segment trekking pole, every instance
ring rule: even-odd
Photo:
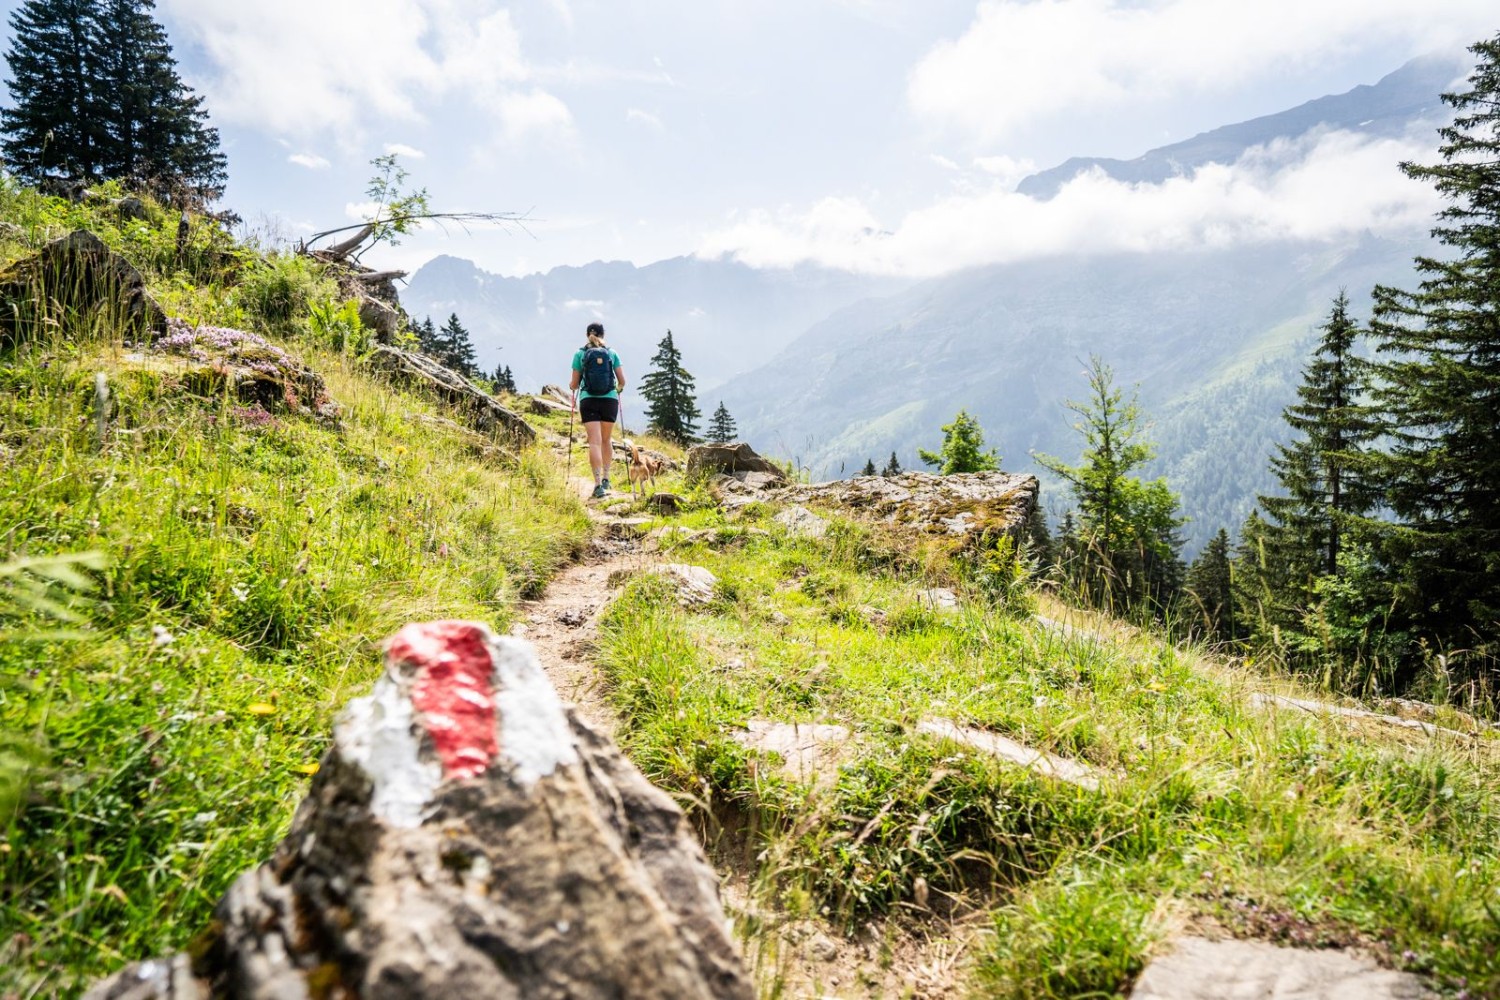
[[[621,431],[622,441],[624,436],[628,432],[625,425],[625,416],[623,390],[617,394],[618,405],[619,409],[618,414],[618,425]],[[612,445],[611,449],[610,462],[610,467],[612,471],[614,458]],[[627,466],[626,479],[629,483],[629,468],[628,459],[625,459]]]
[[[565,488],[571,488],[571,458],[573,446],[573,431],[574,417],[577,407],[577,391],[573,389],[568,428],[568,442],[567,459],[565,467]]]

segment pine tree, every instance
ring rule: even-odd
[[[69,179],[93,179],[100,176],[103,117],[93,82],[99,30],[95,3],[90,0],[29,0],[11,14],[12,43],[5,55],[12,75],[8,85],[14,106],[0,112],[0,130],[5,136],[3,147],[8,171],[36,184],[51,175]]]
[[[889,478],[901,474],[902,468],[900,464],[895,451],[893,450],[887,463],[881,473],[882,476]]]
[[[872,456],[867,461],[860,474],[862,476],[870,477],[878,475]]]
[[[707,440],[714,443],[723,444],[733,441],[738,435],[737,425],[721,400],[711,418],[707,435]]]
[[[990,471],[999,469],[1000,459],[993,450],[983,451],[984,442],[982,429],[978,421],[964,410],[960,410],[952,422],[942,427],[944,438],[942,444],[937,452],[919,449],[918,455],[924,463],[938,468],[941,475]]]
[[[1190,627],[1194,633],[1218,641],[1229,641],[1238,637],[1229,538],[1226,529],[1220,528],[1187,571],[1185,594]]]
[[[1073,581],[1088,599],[1117,611],[1140,607],[1159,609],[1169,606],[1181,584],[1182,568],[1177,530],[1185,521],[1178,514],[1179,500],[1162,478],[1147,483],[1130,474],[1151,459],[1154,449],[1141,439],[1143,417],[1134,398],[1126,402],[1121,391],[1113,387],[1113,371],[1096,357],[1091,359],[1088,375],[1091,399],[1067,404],[1081,419],[1075,426],[1085,440],[1081,463],[1073,467],[1051,456],[1036,455],[1036,461],[1068,482],[1078,505],[1076,550],[1067,564]]]
[[[7,54],[12,76],[10,90],[15,106],[0,114],[0,130],[6,134],[4,149],[10,171],[35,184],[50,176],[89,180],[118,176],[161,195],[182,195],[194,203],[214,200],[223,192],[225,168],[217,131],[208,125],[201,98],[193,94],[179,79],[165,33],[153,16],[154,0],[31,0],[12,15],[13,43]]]
[[[214,201],[224,190],[225,158],[219,150],[219,132],[208,125],[202,99],[181,83],[164,29],[152,16],[156,0],[105,0],[100,11],[96,87],[107,138],[102,166],[105,175],[127,179],[164,197],[180,192],[199,202]]]
[[[1409,627],[1441,651],[1467,650],[1493,667],[1500,630],[1500,122],[1500,36],[1470,47],[1479,58],[1467,92],[1442,96],[1456,111],[1452,124],[1440,130],[1442,164],[1402,164],[1409,177],[1431,181],[1447,203],[1432,234],[1453,252],[1442,259],[1418,257],[1415,264],[1422,279],[1414,292],[1380,285],[1375,289],[1371,331],[1385,360],[1378,365],[1375,393],[1391,444],[1375,463],[1391,518],[1366,521],[1383,572],[1366,603],[1373,608],[1386,601],[1397,611],[1396,627]]]
[[[498,364],[490,378],[496,394],[503,393],[515,394],[517,390],[509,365]]]
[[[1314,356],[1303,371],[1303,381],[1297,391],[1299,402],[1283,410],[1284,419],[1300,436],[1289,445],[1279,446],[1270,463],[1285,496],[1260,496],[1260,505],[1275,522],[1268,529],[1285,559],[1305,568],[1312,575],[1336,575],[1343,527],[1354,517],[1368,512],[1375,498],[1356,474],[1365,450],[1379,432],[1379,425],[1363,403],[1363,368],[1352,352],[1360,332],[1347,313],[1348,299],[1342,291],[1334,302]]]
[[[411,331],[416,339],[416,346],[418,351],[436,360],[440,360],[437,332],[430,315],[419,322],[413,322]]]
[[[435,338],[435,348],[438,353],[438,359],[447,367],[465,376],[474,376],[478,374],[475,351],[468,332],[454,313],[437,332]]]
[[[694,379],[682,366],[680,352],[675,346],[669,329],[651,360],[652,369],[640,382],[640,393],[648,402],[646,417],[651,430],[681,445],[687,445],[695,440],[698,419],[700,415],[693,393]]]

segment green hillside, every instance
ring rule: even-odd
[[[770,502],[723,510],[707,486],[664,481],[686,499],[683,514],[610,526],[620,533],[676,526],[685,536],[615,544],[609,588],[619,591],[582,658],[594,681],[575,694],[617,721],[616,737],[638,765],[690,812],[726,882],[731,914],[763,995],[916,996],[914,953],[943,956],[942,995],[1030,997],[1122,996],[1150,954],[1182,927],[1309,946],[1359,944],[1455,996],[1500,996],[1498,731],[1447,708],[1412,726],[1256,702],[1255,695],[1318,696],[1283,679],[1078,612],[1032,590],[1023,568],[829,513],[826,535],[801,538],[777,523]],[[211,220],[195,219],[187,250],[176,249],[176,219],[152,205],[147,220],[124,221],[110,194],[78,206],[10,187],[0,192],[0,257],[12,261],[83,225],[138,267],[167,313],[203,327],[131,343],[107,314],[69,314],[27,327],[0,352],[0,715],[4,736],[4,836],[0,843],[0,996],[67,996],[124,962],[188,946],[232,877],[268,855],[328,741],[334,712],[376,675],[381,640],[410,619],[475,617],[504,632],[603,528],[571,488],[561,448],[565,417],[534,417],[540,442],[525,452],[463,426],[452,412],[372,377],[335,281],[311,262],[234,242]],[[301,363],[323,380],[319,396],[242,399],[224,372],[255,365],[295,372]],[[748,736],[784,724],[819,724],[842,735],[806,769]],[[709,602],[686,609],[666,581],[642,571],[661,561],[702,565],[718,578]],[[977,746],[1000,735],[1070,763],[1074,780],[1007,763]],[[807,967],[793,930],[873,955],[846,968]],[[958,607],[941,611],[924,589],[951,588]],[[613,509],[647,518],[645,504],[619,499]]]

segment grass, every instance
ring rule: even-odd
[[[939,549],[840,521],[823,541],[745,532],[755,516],[673,549],[670,559],[703,565],[720,578],[717,604],[703,612],[683,612],[659,581],[634,582],[608,618],[603,653],[631,756],[694,811],[724,863],[743,870],[764,903],[791,915],[814,913],[848,929],[874,917],[950,907],[955,900],[992,910],[996,933],[969,986],[987,995],[1019,997],[1123,996],[1154,947],[1176,928],[1192,926],[1310,945],[1360,943],[1469,997],[1500,993],[1495,741],[1492,733],[1464,741],[1250,708],[1250,690],[1288,686],[1112,623],[1062,637],[1037,625],[1028,599],[1000,603],[973,573]],[[800,783],[732,737],[749,719],[843,724],[856,734],[832,776]],[[921,718],[944,717],[1086,763],[1104,777],[1097,793],[1055,781],[915,732]],[[937,584],[961,591],[962,610],[946,616],[917,603],[916,591]],[[724,515],[698,512],[686,520],[703,528]]]
[[[0,723],[6,735],[8,787],[22,805],[0,816],[0,994],[66,996],[119,963],[179,948],[201,929],[228,881],[269,854],[328,742],[332,716],[378,670],[380,642],[407,620],[470,617],[506,630],[517,599],[534,594],[587,540],[589,524],[555,464],[540,450],[507,459],[480,436],[445,422],[431,404],[369,379],[354,356],[322,348],[307,331],[305,306],[273,294],[270,319],[243,276],[280,269],[315,292],[323,279],[263,256],[244,266],[235,287],[198,286],[178,301],[214,301],[202,314],[253,321],[322,375],[342,414],[334,421],[249,404],[191,381],[188,366],[121,341],[97,324],[48,330],[0,358],[0,561],[92,552],[103,564],[93,592],[73,601],[72,639],[59,640],[37,611],[14,607],[0,649]],[[97,436],[96,378],[111,392],[105,436]],[[186,277],[147,273],[153,287]]]

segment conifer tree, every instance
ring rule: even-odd
[[[35,184],[50,176],[91,179],[100,175],[103,118],[94,84],[99,28],[94,0],[29,0],[11,13],[12,44],[6,53],[12,79],[7,83],[14,106],[0,111],[0,130],[5,136],[3,147],[8,171]]]
[[[942,427],[944,438],[939,450],[935,452],[919,449],[918,455],[924,463],[938,468],[940,475],[991,471],[999,468],[1000,460],[994,450],[984,450],[983,432],[978,421],[965,410],[960,410],[952,422]]]
[[[711,418],[707,435],[707,440],[714,443],[722,444],[734,441],[738,433],[736,424],[721,400]]]
[[[646,417],[651,429],[662,436],[681,445],[690,444],[695,439],[700,413],[693,394],[694,378],[682,367],[680,351],[676,347],[669,329],[651,360],[652,369],[640,382],[640,393],[648,402]]]
[[[438,359],[446,366],[455,371],[466,376],[477,375],[475,351],[468,332],[454,313],[437,332],[435,338],[435,347]]]
[[[225,179],[225,158],[219,150],[219,132],[208,124],[202,100],[181,82],[165,31],[152,14],[156,0],[106,0],[101,4],[96,78],[97,101],[107,136],[101,168],[106,176],[124,178],[164,196],[182,192],[201,202],[213,201],[222,193]]]
[[[427,316],[420,322],[413,322],[411,330],[416,339],[418,351],[436,360],[441,360],[438,351],[438,341],[436,328],[430,316]]]
[[[1085,441],[1081,463],[1075,466],[1048,455],[1036,455],[1036,461],[1068,482],[1078,505],[1076,549],[1068,563],[1073,582],[1081,588],[1085,597],[1105,607],[1121,610],[1145,606],[1157,609],[1168,607],[1181,584],[1180,539],[1176,531],[1186,521],[1178,515],[1179,500],[1162,478],[1146,483],[1131,474],[1153,457],[1153,447],[1141,439],[1143,417],[1134,398],[1126,402],[1122,392],[1113,386],[1113,371],[1098,358],[1091,358],[1088,374],[1091,396],[1087,401],[1066,404],[1082,419],[1074,425]]]
[[[165,33],[153,16],[154,0],[30,0],[12,15],[13,42],[6,56],[11,68],[10,90],[15,106],[0,114],[7,164],[12,172],[35,184],[50,176],[88,180],[109,177],[125,178],[160,195],[180,195],[199,203],[216,199],[223,191],[225,166],[217,131],[208,125],[201,98],[193,94],[179,79]]]
[[[1185,592],[1189,625],[1194,633],[1218,641],[1229,641],[1238,637],[1231,559],[1231,546],[1227,531],[1221,527],[1187,571]]]
[[[506,365],[499,364],[490,378],[493,384],[496,393],[506,393],[515,394],[517,390],[510,368]]]
[[[1342,291],[1334,302],[1314,356],[1303,371],[1303,381],[1297,391],[1299,402],[1283,410],[1284,419],[1300,436],[1290,444],[1278,447],[1270,465],[1285,495],[1259,497],[1260,505],[1275,522],[1267,528],[1283,559],[1304,568],[1309,575],[1336,575],[1341,536],[1352,517],[1368,511],[1374,498],[1356,475],[1364,451],[1380,430],[1363,401],[1363,370],[1353,350],[1360,331],[1347,313],[1348,299]]]
[[[1456,111],[1452,124],[1440,130],[1442,164],[1402,164],[1408,176],[1432,182],[1447,203],[1432,234],[1452,252],[1440,259],[1423,256],[1415,259],[1420,281],[1415,291],[1376,286],[1370,330],[1382,355],[1375,393],[1391,444],[1375,463],[1391,517],[1366,521],[1383,572],[1365,604],[1397,609],[1397,627],[1408,626],[1442,651],[1468,650],[1494,667],[1500,630],[1500,320],[1500,99],[1500,36],[1470,47],[1479,58],[1467,91],[1442,97]]]
[[[866,460],[867,462],[859,475],[868,477],[877,475],[877,471],[872,457]]]
[[[903,471],[898,459],[895,451],[893,450],[886,465],[881,472],[881,475],[888,478],[898,475]]]

